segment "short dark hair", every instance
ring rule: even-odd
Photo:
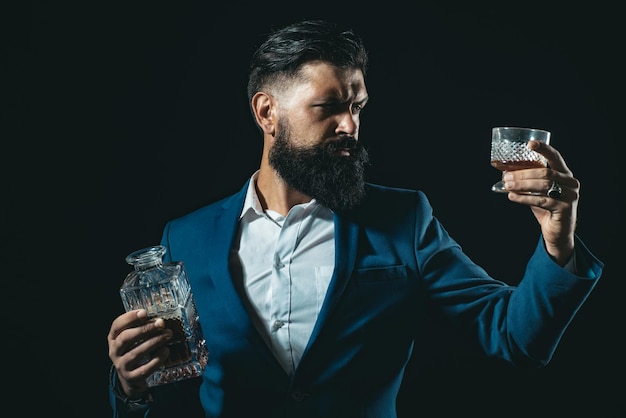
[[[249,76],[247,89],[248,99],[250,103],[254,94],[281,77],[292,77],[296,75],[302,65],[308,62],[318,60],[328,63],[340,68],[359,68],[365,77],[368,64],[368,54],[361,38],[351,29],[341,27],[337,24],[321,20],[307,20],[295,23],[272,32],[253,54],[249,69]]]

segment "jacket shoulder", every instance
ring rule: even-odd
[[[366,183],[366,194],[365,198],[360,206],[366,209],[383,209],[387,211],[401,210],[408,207],[414,210],[416,205],[420,206],[423,205],[430,206],[426,196],[422,191],[418,190],[403,188],[386,186],[377,184]]]
[[[367,183],[365,196],[363,200],[355,210],[347,216],[358,222],[373,225],[377,225],[390,223],[397,224],[402,222],[401,220],[414,222],[418,218],[430,217],[432,214],[432,210],[426,196],[422,191],[411,189],[386,186],[377,184]]]
[[[179,226],[187,224],[197,225],[198,222],[205,222],[217,216],[221,216],[224,212],[235,211],[238,215],[242,208],[248,183],[247,181],[243,188],[237,192],[201,207],[179,217],[171,220],[167,223]]]

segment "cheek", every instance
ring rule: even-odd
[[[292,118],[290,121],[290,132],[289,136],[292,143],[299,145],[313,145],[322,143],[326,140],[335,136],[335,129],[331,123],[326,120],[322,121],[304,117],[305,118]]]

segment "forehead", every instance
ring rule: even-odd
[[[359,68],[340,68],[321,61],[314,61],[304,64],[300,69],[298,75],[292,82],[292,88],[296,90],[298,95],[303,95],[328,96],[345,100],[362,100],[366,98],[367,94],[363,73]]]

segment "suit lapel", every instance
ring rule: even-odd
[[[213,236],[208,238],[208,254],[212,254],[209,264],[210,277],[215,289],[215,293],[222,301],[231,318],[230,325],[240,329],[241,335],[245,335],[251,345],[260,351],[261,355],[275,367],[282,369],[268,347],[266,342],[253,324],[250,314],[235,285],[229,264],[230,254],[239,223],[239,218],[247,190],[248,182],[240,192],[224,202],[220,212],[213,219],[214,224],[209,228]]]
[[[224,305],[231,315],[234,321],[248,327],[250,319],[240,296],[235,287],[229,266],[230,257],[230,253],[235,235],[237,231],[239,220],[238,220],[245,195],[247,184],[242,191],[224,203],[220,211],[214,219],[214,225],[211,225],[212,237],[209,237],[209,247],[208,254],[212,255],[208,268],[211,272],[210,277],[216,289],[216,293],[223,301]]]
[[[359,228],[356,224],[345,218],[338,216],[336,213],[334,217],[335,227],[335,267],[323,305],[306,348],[303,354],[303,360],[306,355],[317,338],[321,330],[340,299],[347,284],[355,265],[358,237]]]

